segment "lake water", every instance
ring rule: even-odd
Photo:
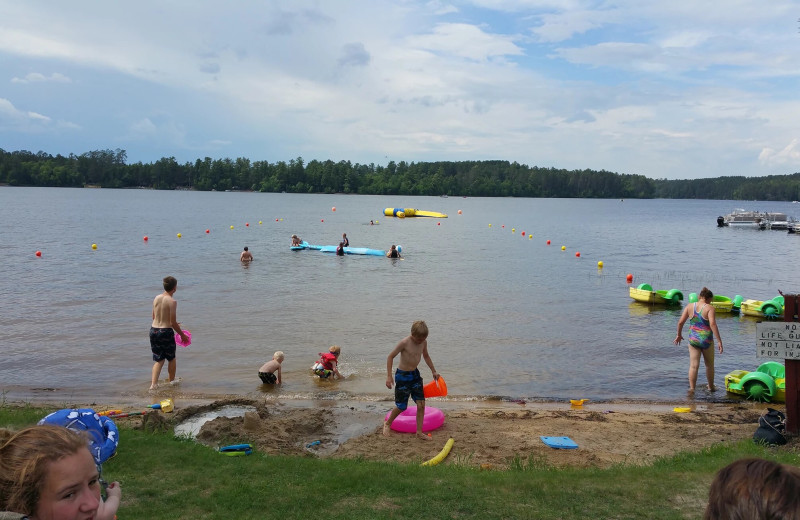
[[[721,295],[760,299],[800,291],[796,272],[789,260],[800,252],[800,239],[785,232],[716,228],[716,218],[738,207],[799,215],[791,203],[729,201],[533,199],[277,194],[2,187],[0,193],[2,363],[0,367],[0,391],[13,398],[84,399],[94,397],[146,398],[152,363],[148,339],[152,301],[167,274],[178,278],[178,320],[193,333],[193,345],[178,349],[178,375],[184,379],[175,396],[266,396],[270,398],[389,400],[393,393],[384,387],[387,354],[419,318],[430,326],[429,350],[438,371],[445,377],[452,398],[566,399],[570,398],[671,400],[686,398],[687,348],[672,345],[680,310],[636,304],[629,298],[626,274],[657,289],[682,289],[686,297],[706,286]],[[718,321],[726,352],[717,358],[717,385],[733,369],[755,369],[755,319],[719,313]],[[404,260],[365,256],[336,256],[313,251],[290,251],[292,232],[313,244],[334,245],[345,231],[353,246],[387,249],[391,244],[402,244]],[[337,382],[320,382],[310,375],[309,366],[333,343],[342,346],[341,370],[348,378]],[[261,385],[256,370],[277,350],[285,351],[284,385],[273,390]],[[407,207],[447,213],[449,218],[384,218],[385,207]],[[237,260],[244,245],[249,247],[256,260],[247,267]],[[727,394],[698,392],[697,400],[722,400]],[[430,370],[422,363],[423,379],[430,380]]]

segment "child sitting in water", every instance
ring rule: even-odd
[[[273,356],[272,360],[265,363],[259,370],[259,376],[264,384],[281,384],[282,382],[281,364],[284,359],[284,353],[281,351],[276,351]]]
[[[313,373],[321,378],[319,379],[327,379],[332,376],[336,378],[343,379],[343,377],[338,370],[338,358],[341,352],[341,348],[335,345],[331,346],[328,353],[320,353],[320,358],[312,367]]]

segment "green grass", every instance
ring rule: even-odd
[[[245,457],[227,457],[190,440],[177,438],[169,432],[149,432],[128,428],[119,420],[120,443],[117,455],[103,465],[104,479],[121,481],[123,497],[119,520],[148,519],[382,519],[515,519],[519,518],[666,519],[700,518],[705,507],[709,484],[718,469],[738,458],[756,456],[800,466],[800,456],[796,451],[763,447],[749,441],[715,446],[697,453],[685,453],[642,467],[620,465],[607,469],[555,469],[539,458],[514,459],[508,471],[483,471],[469,466],[469,456],[434,467],[368,461],[271,456],[258,453]],[[36,422],[48,411],[29,406],[17,407],[0,404],[0,427],[17,429]]]

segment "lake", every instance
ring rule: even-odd
[[[269,398],[391,400],[392,392],[385,388],[386,356],[417,319],[425,319],[430,329],[429,352],[453,399],[497,398],[534,400],[593,399],[673,400],[686,398],[688,358],[685,346],[673,346],[680,309],[641,305],[629,299],[627,274],[658,289],[681,289],[686,297],[706,285],[717,294],[762,299],[800,291],[800,284],[788,260],[800,251],[800,239],[785,232],[718,228],[715,219],[739,207],[799,216],[792,203],[693,200],[539,199],[279,194],[172,191],[1,187],[0,196],[3,276],[0,280],[3,339],[0,390],[11,398],[81,399],[127,397],[146,400],[152,362],[148,339],[152,301],[167,274],[177,277],[178,320],[193,333],[193,345],[178,349],[179,396],[265,396]],[[755,369],[755,318],[719,313],[718,324],[726,351],[716,361],[716,383],[724,388],[724,375],[734,369]],[[402,244],[403,260],[289,250],[292,233],[313,244],[336,245],[344,232],[353,246],[387,250],[391,244]],[[310,374],[309,366],[333,344],[342,346],[340,369],[347,377],[344,381],[320,382]],[[256,371],[277,350],[285,351],[284,385],[274,389],[262,386]],[[385,207],[407,207],[447,213],[449,218],[394,218],[382,216]],[[697,391],[697,401],[723,400],[727,394]],[[256,260],[244,267],[238,256],[247,245]],[[427,383],[431,373],[423,362],[420,370]],[[701,366],[698,388],[706,380]]]

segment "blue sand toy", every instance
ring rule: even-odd
[[[568,437],[560,437],[540,436],[540,440],[548,446],[555,449],[575,449],[579,447],[573,440]]]

